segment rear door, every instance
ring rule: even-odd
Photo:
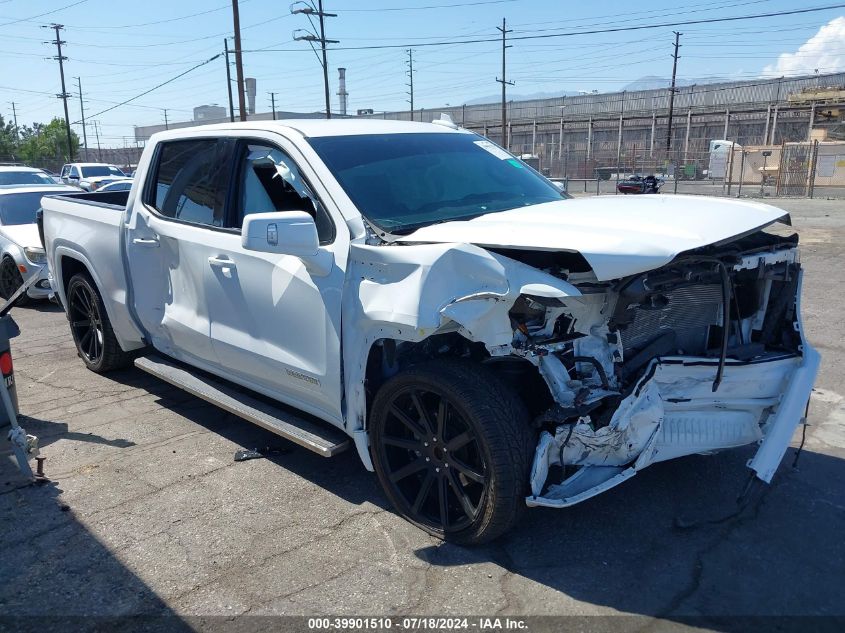
[[[219,365],[210,341],[210,324],[205,287],[211,280],[212,270],[208,259],[219,250],[217,242],[229,236],[224,233],[225,204],[231,168],[231,141],[217,138],[196,138],[163,142],[158,147],[143,191],[127,226],[126,242],[135,311],[153,346],[161,352],[208,369],[214,369]]]

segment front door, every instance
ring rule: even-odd
[[[303,170],[295,163],[290,154],[274,144],[241,140],[236,150],[235,184],[229,198],[230,207],[229,220],[233,231],[214,253],[218,263],[212,269],[212,282],[207,285],[211,340],[218,359],[235,381],[338,424],[342,424],[340,361],[340,309],[349,231],[338,231]],[[319,257],[308,258],[248,251],[241,247],[240,229],[245,214],[293,210],[309,212],[315,219],[321,244]]]
[[[171,141],[161,143],[149,172],[150,185],[141,195],[127,228],[126,240],[135,312],[153,346],[165,354],[207,368],[215,368],[218,364],[210,339],[210,324],[206,286],[213,279],[209,259],[218,249],[215,242],[230,236],[224,232],[225,203],[231,166],[231,142],[212,138]]]

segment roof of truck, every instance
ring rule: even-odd
[[[27,166],[19,165],[15,166],[9,165],[0,165],[0,171],[5,172],[30,172],[45,173],[44,170]]]
[[[466,130],[441,124],[388,120],[352,118],[350,119],[289,119],[273,121],[254,121],[225,123],[182,128],[157,133],[155,136],[168,138],[189,136],[200,129],[204,131],[223,131],[241,129],[274,131],[283,128],[295,130],[307,137],[343,136],[350,135],[420,133],[471,133]]]

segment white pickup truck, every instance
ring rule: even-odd
[[[449,124],[343,120],[295,120],[207,126],[157,133],[146,146],[131,192],[45,196],[42,230],[54,291],[65,307],[78,350],[87,367],[100,373],[130,363],[327,457],[353,444],[366,468],[374,471],[398,512],[430,533],[462,543],[484,542],[510,529],[524,506],[568,507],[623,482],[654,462],[754,443],[760,446],[748,464],[753,476],[770,482],[805,411],[820,359],[804,338],[799,315],[801,276],[796,236],[773,225],[789,220],[781,209],[745,201],[675,196],[609,197],[569,200],[533,169],[481,136]]]

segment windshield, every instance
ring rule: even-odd
[[[81,166],[82,178],[107,176],[125,177],[124,173],[115,166],[97,165],[95,166]]]
[[[48,195],[52,192],[41,191],[37,192],[17,193],[0,195],[0,224],[5,226],[12,225],[30,224],[36,222],[36,213],[40,206],[40,200],[44,195]]]
[[[310,138],[309,142],[363,215],[378,228],[394,234],[405,234],[423,226],[453,220],[464,220],[490,213],[562,199],[561,192],[537,173],[493,143],[475,134],[427,133],[359,135]]]
[[[0,186],[5,185],[18,185],[16,184],[26,185],[30,184],[33,185],[56,184],[48,175],[40,172],[20,171],[2,171],[0,174]]]

